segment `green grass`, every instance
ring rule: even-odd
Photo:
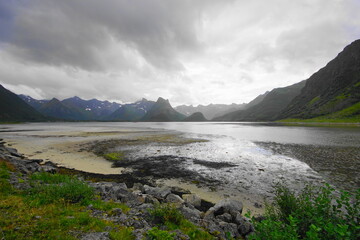
[[[350,118],[355,119],[353,118],[360,120],[360,102],[342,110],[328,115],[322,118],[335,119],[339,119]]]
[[[345,94],[343,93],[339,95],[334,99],[339,100],[344,100],[352,95],[348,94]]]
[[[149,212],[155,222],[156,222],[160,225],[166,226],[167,231],[160,230],[156,228],[151,229],[147,234],[149,239],[153,239],[162,240],[173,239],[170,231],[178,229],[190,237],[191,240],[203,240],[215,239],[209,233],[198,227],[189,221],[185,219],[183,215],[171,204],[163,204],[159,205],[156,205],[154,209],[150,209]]]
[[[267,239],[280,240],[298,239],[319,240],[335,239],[350,240],[360,239],[360,227],[359,223],[360,209],[360,190],[353,196],[346,192],[341,192],[341,196],[336,196],[333,189],[329,185],[319,188],[308,186],[301,193],[296,194],[283,185],[276,186],[276,193],[275,200],[273,205],[266,204],[265,220],[258,222],[253,219],[253,223],[255,224],[256,234],[251,236],[250,239],[255,240],[263,240]]]
[[[110,152],[112,153],[107,153],[103,155],[105,159],[109,160],[110,161],[119,161],[124,160],[124,155],[126,155],[122,152]]]
[[[32,180],[41,181],[42,183],[49,184],[57,184],[72,181],[76,177],[62,174],[51,174],[44,172],[39,172],[31,175],[30,178]]]
[[[134,240],[132,229],[103,220],[92,217],[90,211],[85,208],[83,200],[87,198],[94,208],[106,211],[110,215],[113,208],[121,208],[125,213],[129,209],[126,205],[110,202],[104,202],[95,198],[93,192],[84,186],[86,183],[70,176],[62,176],[58,174],[39,173],[31,176],[31,180],[33,189],[29,191],[16,190],[8,183],[10,167],[0,161],[0,236],[4,239],[77,239],[87,232],[102,232],[111,226],[110,239],[115,239]],[[4,195],[4,184],[7,182],[6,186],[10,186]],[[84,193],[85,197],[78,198]]]
[[[133,229],[128,227],[124,227],[117,231],[111,231],[109,236],[111,240],[135,240],[135,237],[132,232],[133,232]]]
[[[26,197],[30,199],[34,204],[39,205],[53,203],[59,201],[63,201],[67,203],[79,203],[83,205],[87,205],[94,197],[94,190],[86,183],[78,179],[74,176],[70,176],[57,174],[40,173],[38,174],[34,174],[31,178],[33,187],[26,193]]]
[[[309,119],[289,119],[279,120],[278,122],[292,123],[296,122],[297,123],[360,123],[360,103],[356,103],[356,104],[337,112],[323,116]]]
[[[113,211],[112,210],[117,208],[121,209],[123,213],[126,213],[130,211],[130,208],[126,205],[122,203],[119,203],[111,201],[106,202],[98,199],[97,199],[90,201],[90,203],[94,209],[102,210],[100,211],[106,211],[108,215],[112,215],[113,213]]]
[[[3,161],[0,160],[0,194],[2,195],[6,195],[10,194],[13,190],[12,186],[11,185],[8,180],[10,178],[10,174],[9,172],[12,167],[7,162]]]

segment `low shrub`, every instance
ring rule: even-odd
[[[351,196],[348,192],[342,191],[340,196],[336,197],[335,190],[328,185],[319,188],[310,186],[305,187],[298,195],[283,185],[280,184],[276,186],[275,196],[275,200],[272,205],[266,204],[265,220],[258,222],[253,219],[256,231],[256,233],[249,238],[258,240],[269,239],[279,240],[302,239],[317,240],[324,239],[343,239],[350,240],[360,239],[360,228],[359,224],[360,212],[360,188],[355,195]]]

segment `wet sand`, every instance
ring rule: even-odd
[[[112,163],[106,160],[102,157],[97,156],[93,152],[82,149],[82,146],[97,140],[103,140],[111,138],[124,138],[138,134],[143,133],[143,131],[135,131],[131,129],[122,129],[118,131],[92,132],[73,131],[69,132],[56,131],[52,132],[44,131],[33,133],[35,132],[15,132],[11,137],[4,137],[8,145],[9,146],[13,147],[30,159],[41,159],[53,162],[60,166],[68,168],[73,168],[77,170],[102,174],[119,174],[124,170],[121,168],[113,168]]]

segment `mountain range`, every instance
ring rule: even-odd
[[[141,100],[134,103],[122,104],[106,101],[100,101],[96,99],[84,100],[76,96],[74,97],[65,99],[61,101],[55,98],[48,100],[37,100],[25,95],[19,95],[18,97],[28,104],[41,114],[50,118],[60,120],[83,121],[162,121],[180,121],[187,117],[173,109],[168,100],[160,98],[156,102],[148,100],[144,98]]]
[[[277,88],[260,95],[247,104],[215,104],[192,106],[181,105],[173,108],[167,99],[159,98],[156,102],[143,99],[134,103],[122,104],[106,101],[100,101],[96,99],[84,100],[76,96],[61,101],[55,98],[48,100],[37,100],[25,95],[16,95],[0,85],[0,122],[13,121],[44,121],[48,120],[99,121],[206,121],[206,119],[217,121],[271,121],[283,119],[310,119],[314,118],[333,119],[354,119],[360,121],[360,40],[356,40],[349,45],[330,62],[307,79],[287,87]]]
[[[244,104],[236,104],[234,103],[229,105],[223,104],[217,104],[201,105],[195,106],[197,107],[190,105],[182,105],[175,107],[175,110],[185,115],[185,116],[189,116],[193,114],[193,113],[200,112],[204,115],[205,118],[210,119],[221,116],[227,113],[242,109],[245,109],[247,104],[243,103]]]
[[[134,103],[121,105],[120,107],[107,117],[106,116],[106,120],[113,121],[140,121],[150,109],[154,106],[155,102],[153,101],[148,101],[148,100],[144,98],[140,101],[138,101]]]

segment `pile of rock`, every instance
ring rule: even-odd
[[[243,205],[240,201],[233,199],[225,199],[219,202],[215,205],[203,200],[195,194],[191,194],[189,191],[176,187],[154,187],[140,184],[136,184],[131,188],[127,188],[126,184],[122,183],[106,182],[98,182],[94,183],[89,183],[100,195],[105,200],[119,201],[126,204],[133,209],[126,215],[122,212],[118,215],[114,215],[110,218],[127,226],[134,227],[140,235],[144,233],[156,224],[151,222],[148,210],[154,208],[157,204],[170,203],[182,213],[184,217],[200,227],[207,229],[211,234],[221,239],[225,239],[229,235],[234,238],[245,237],[252,233],[254,229],[248,218],[242,216]]]
[[[47,163],[41,165],[40,163],[44,162],[43,160],[39,159],[27,159],[14,148],[6,147],[4,144],[3,139],[0,139],[0,159],[3,159],[10,162],[20,173],[27,174],[35,172],[43,171],[47,172],[54,173],[58,170],[57,169],[56,165],[51,162],[45,162]]]

